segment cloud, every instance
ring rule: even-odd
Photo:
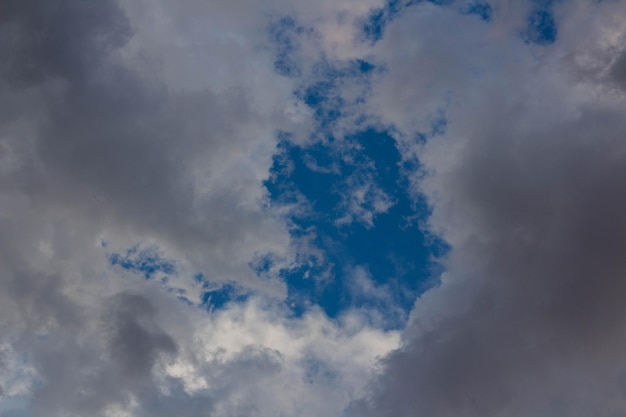
[[[624,195],[624,5],[619,2],[489,2],[489,18],[472,12],[468,2],[398,4],[394,8],[379,1],[265,2],[143,1],[60,1],[6,1],[0,24],[0,162],[0,414],[44,416],[350,415],[403,416],[623,415],[624,366]],[[305,197],[297,195],[286,205],[271,204],[266,186],[283,135],[302,146],[335,135],[337,151],[350,144],[341,137],[368,126],[393,134],[404,163],[414,197],[425,196],[433,213],[424,227],[450,244],[440,285],[418,298],[401,341],[399,332],[380,330],[388,317],[373,320],[372,309],[347,308],[332,321],[313,305],[297,315],[284,304],[288,290],[282,271],[308,263],[330,272],[329,259],[315,243],[315,225],[297,230],[289,219],[295,211],[307,212]],[[356,169],[345,181],[339,224],[358,221],[372,228],[377,215],[390,211],[394,203],[372,172]],[[391,288],[357,265],[348,284],[353,299],[368,298],[391,312]],[[208,311],[201,306],[208,287],[238,289],[247,296]],[[384,22],[366,38],[362,24],[384,9]],[[326,94],[320,113],[306,92]],[[304,159],[312,171],[336,170]],[[167,285],[151,276],[151,270],[169,275]]]
[[[155,288],[147,291],[143,295],[128,292],[115,295],[102,305],[95,317],[68,333],[67,327],[41,330],[36,334],[24,332],[12,344],[17,351],[7,352],[6,360],[13,373],[20,372],[19,367],[30,366],[33,370],[30,375],[21,375],[22,382],[31,385],[25,390],[19,390],[14,375],[0,374],[14,403],[22,402],[33,416],[83,414],[108,416],[117,413],[135,416],[200,415],[228,416],[233,414],[253,412],[261,416],[282,414],[293,415],[307,411],[314,415],[339,415],[355,395],[362,393],[366,382],[376,370],[376,359],[397,346],[400,334],[369,328],[365,317],[356,312],[344,316],[340,322],[332,322],[316,309],[297,319],[290,317],[284,306],[254,297],[245,302],[232,304],[213,314],[194,308],[162,293]],[[18,352],[27,353],[28,357],[21,365]]]
[[[292,239],[287,214],[269,204],[264,181],[268,179],[280,132],[288,132],[297,140],[306,142],[314,128],[310,111],[295,94],[297,81],[277,73],[268,29],[276,17],[291,13],[305,26],[328,25],[311,48],[309,63],[317,59],[323,44],[340,54],[348,53],[351,36],[336,14],[350,7],[329,2],[312,7],[302,3],[295,10],[278,1],[261,9],[253,2],[208,3],[191,0],[181,3],[106,0],[97,4],[80,0],[57,1],[8,1],[0,18],[0,197],[0,331],[2,415],[179,416],[256,414],[261,415],[340,414],[376,370],[375,359],[397,346],[398,333],[375,329],[356,311],[333,322],[316,310],[296,318],[282,303],[287,291],[279,269],[296,264],[306,243]],[[231,282],[254,295],[211,312],[199,306],[205,289],[193,278],[199,274],[216,286]],[[278,264],[266,275],[254,270],[254,262],[265,257]],[[146,280],[153,269],[171,275],[165,292],[160,280]],[[354,14],[366,14],[369,5],[362,3]]]
[[[443,237],[450,246],[441,285],[422,296],[416,302],[401,348],[384,359],[385,371],[362,402],[353,403],[353,415],[398,416],[526,416],[530,415],[611,416],[624,414],[624,328],[625,265],[623,259],[625,222],[624,95],[616,79],[621,51],[616,40],[622,37],[624,5],[616,2],[597,3],[573,2],[554,4],[559,34],[554,44],[539,47],[525,43],[517,30],[493,33],[489,25],[470,16],[459,16],[447,9],[421,5],[386,28],[396,47],[380,52],[390,70],[374,89],[381,119],[395,127],[406,158],[418,155],[422,168],[415,173],[414,192],[424,194],[433,208],[428,228]],[[431,103],[445,103],[447,93],[452,98],[445,107],[447,130],[420,143],[410,140],[428,124]],[[452,33],[437,35],[439,28],[458,28]],[[494,25],[498,26],[499,3],[495,3]]]
[[[354,266],[356,267],[346,268],[345,272],[350,302],[362,314],[378,327],[383,328],[397,328],[402,326],[406,321],[406,312],[401,306],[398,294],[401,291],[398,284],[391,278],[386,282],[382,284],[377,284],[373,279],[371,272],[364,266]]]
[[[306,141],[313,128],[309,109],[293,94],[299,81],[276,73],[269,29],[285,5],[278,1],[258,9],[245,2],[209,5],[190,0],[172,8],[167,2],[107,1],[94,6],[77,0],[57,6],[36,1],[9,2],[0,24],[5,35],[0,46],[3,56],[11,57],[2,66],[2,119],[0,124],[3,174],[2,187],[18,199],[37,198],[37,207],[54,207],[89,224],[89,233],[108,242],[118,253],[141,242],[157,245],[183,263],[217,281],[236,280],[249,287],[281,296],[286,292],[279,280],[260,283],[247,264],[256,256],[273,253],[289,264],[293,257],[289,232],[281,213],[269,209],[263,181],[268,178],[280,131],[290,132],[295,141]],[[303,63],[309,65],[305,78],[311,75],[312,62],[340,44],[322,39],[334,37],[332,29],[322,29],[344,15],[347,31],[356,17],[367,12],[374,4],[364,3],[347,14],[349,4],[324,3],[312,8],[301,3],[283,10],[285,15],[293,14],[303,27],[316,27],[317,34],[311,48],[304,47]],[[352,38],[341,36],[344,50],[352,43]],[[25,222],[12,212],[11,223]],[[300,34],[306,40],[309,32]]]
[[[37,2],[15,4],[3,18],[2,26],[9,34],[4,46],[6,56],[14,58],[7,65],[3,82],[3,108],[15,108],[2,124],[2,143],[13,168],[4,177],[3,186],[16,197],[36,198],[39,207],[54,206],[93,224],[92,234],[98,233],[113,246],[126,248],[140,241],[156,241],[215,280],[240,280],[256,287],[255,278],[247,264],[256,253],[277,252],[285,255],[289,241],[288,232],[279,218],[263,208],[266,196],[261,182],[266,178],[281,121],[291,124],[285,112],[291,105],[290,91],[276,74],[258,74],[242,88],[224,86],[223,92],[205,85],[181,86],[175,80],[190,80],[184,68],[177,73],[170,73],[168,60],[153,63],[156,71],[148,75],[139,58],[144,53],[147,60],[164,54],[147,41],[145,50],[133,42],[152,29],[141,26],[146,22],[133,20],[113,1],[94,6],[76,1],[64,3],[61,8]],[[277,89],[258,92],[265,103],[260,107],[252,99],[256,86],[273,84]],[[185,52],[191,40],[183,38],[184,34],[172,32],[159,35],[180,38]],[[224,60],[223,71],[245,59],[241,55]],[[11,213],[13,223],[23,222],[18,213]],[[277,282],[271,290],[278,295],[282,290]],[[215,42],[207,39],[207,47]],[[240,67],[251,69],[249,64]]]
[[[389,197],[376,183],[370,174],[358,172],[346,178],[345,190],[342,196],[340,207],[345,214],[334,222],[338,226],[343,226],[356,221],[362,223],[366,228],[370,228],[374,227],[374,221],[376,216],[386,212],[394,203]]]

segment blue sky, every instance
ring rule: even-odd
[[[420,230],[419,222],[427,216],[428,210],[424,202],[413,202],[407,191],[402,173],[401,159],[392,138],[383,133],[372,130],[355,135],[340,146],[346,150],[336,150],[332,143],[303,148],[285,141],[280,144],[281,151],[272,168],[272,178],[267,184],[273,204],[288,203],[290,198],[299,197],[305,199],[308,207],[304,212],[292,217],[294,234],[311,232],[314,237],[312,243],[324,252],[324,260],[315,260],[294,270],[285,271],[285,277],[290,287],[290,295],[296,304],[310,302],[318,304],[333,318],[345,308],[371,304],[376,306],[377,300],[350,293],[350,275],[355,267],[360,267],[367,271],[375,285],[389,285],[392,299],[387,301],[397,305],[405,314],[409,311],[415,296],[433,284],[436,256],[442,254],[441,243],[427,239]],[[360,221],[354,218],[342,221],[346,217],[345,194],[353,192],[351,188],[363,186],[350,184],[350,178],[361,177],[367,187],[377,187],[385,193],[389,207],[378,213],[371,202],[365,202],[364,210],[373,212],[371,221]],[[392,306],[377,306],[386,309]]]
[[[439,261],[446,254],[446,242],[423,229],[431,211],[423,196],[411,194],[407,175],[419,170],[419,160],[403,158],[390,131],[363,122],[357,130],[347,136],[336,138],[331,129],[342,117],[346,103],[338,92],[338,87],[344,79],[358,79],[367,87],[374,75],[386,71],[365,59],[353,59],[339,66],[323,59],[313,67],[314,81],[301,83],[293,93],[312,111],[317,127],[317,140],[300,144],[294,141],[290,132],[277,132],[278,140],[269,179],[264,182],[272,207],[298,204],[306,207],[287,217],[293,239],[310,238],[309,242],[319,253],[302,255],[297,266],[281,269],[280,274],[288,289],[287,305],[298,315],[312,306],[320,307],[331,319],[352,308],[376,309],[389,316],[385,326],[400,328],[404,325],[416,297],[437,284],[442,267]],[[298,59],[298,37],[310,31],[290,15],[275,20],[268,29],[268,38],[276,47],[274,69],[285,77],[300,80],[302,73]],[[159,275],[163,279],[176,273],[174,261],[161,258],[155,246],[138,250],[139,242],[124,254],[114,253],[109,255],[112,264],[142,273],[147,280]],[[552,13],[552,1],[533,1],[526,18],[527,24],[517,35],[528,43],[543,45],[555,42],[558,32]],[[375,43],[384,37],[385,27],[405,8],[418,7],[420,1],[403,4],[392,2],[372,10],[361,26],[364,41]],[[220,308],[231,300],[243,300],[249,290],[233,283],[224,285],[211,283],[211,279],[197,271],[198,280],[207,290],[203,298],[208,308]],[[493,11],[490,3],[472,2],[458,5],[451,1],[429,1],[438,7],[455,8],[458,13],[477,17],[489,24]],[[446,117],[443,110],[433,121],[429,131],[418,132],[419,141],[445,133]],[[364,271],[376,290],[368,294],[357,294],[353,282],[355,270]],[[271,268],[272,258],[268,257],[250,265],[261,276]],[[359,214],[349,204],[350,194],[360,191],[366,194],[358,204]],[[375,208],[376,203],[383,204],[384,208]]]
[[[404,170],[413,168],[410,162],[403,162],[392,137],[386,133],[369,130],[343,139],[338,146],[331,136],[326,143],[301,147],[291,142],[288,135],[282,135],[266,186],[272,205],[304,204],[306,208],[288,217],[292,238],[311,237],[310,244],[320,251],[321,255],[303,255],[304,259],[296,267],[283,269],[280,274],[287,284],[289,293],[285,301],[297,315],[313,305],[320,307],[333,319],[349,308],[377,309],[390,318],[387,326],[398,328],[403,326],[416,297],[437,283],[438,259],[445,254],[445,243],[435,237],[423,234],[423,223],[430,213],[427,204],[421,199],[416,200],[409,195]],[[140,248],[138,244],[122,253],[110,253],[109,258],[112,265],[143,274],[145,279],[160,279],[166,283],[168,277],[177,274],[175,260],[165,258],[156,246]],[[231,300],[240,300],[247,290],[232,285],[212,286],[200,272],[196,277],[207,289],[205,297],[207,308],[219,308]],[[358,189],[384,193],[384,197],[373,195],[360,202],[362,213],[351,213],[355,210],[345,202]],[[363,270],[376,290],[361,295],[353,279],[357,270]],[[271,258],[252,266],[261,275],[270,268]],[[386,202],[383,209],[374,207],[376,198],[383,198]],[[312,98],[308,102],[316,111],[317,104]]]

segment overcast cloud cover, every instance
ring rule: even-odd
[[[0,417],[121,416],[578,417],[626,415],[626,2],[618,0],[383,1],[379,0],[300,1],[112,0],[1,0],[0,5]]]

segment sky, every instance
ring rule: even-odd
[[[620,417],[626,414],[626,4],[625,0],[178,0],[2,0],[0,7],[0,417],[486,417]]]

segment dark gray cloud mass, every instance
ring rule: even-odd
[[[381,382],[383,388],[374,415],[408,416],[412,415],[463,416],[499,415],[514,416],[536,415],[557,416],[615,416],[623,414],[626,378],[626,309],[623,304],[626,294],[626,219],[624,215],[626,208],[626,157],[623,133],[626,129],[622,113],[597,115],[592,112],[582,115],[578,121],[553,132],[529,130],[515,139],[519,146],[501,145],[501,135],[511,136],[510,131],[489,131],[445,182],[454,197],[455,212],[475,224],[472,235],[455,247],[448,262],[452,274],[471,274],[471,282],[455,289],[467,308],[441,321],[433,330],[426,327],[401,350],[385,360],[388,372]],[[420,326],[420,317],[416,317],[414,326]]]
[[[73,0],[62,2],[50,2],[35,0],[18,1],[8,0],[3,3],[3,11],[0,24],[2,36],[0,51],[4,57],[2,65],[3,75],[16,87],[28,87],[56,77],[75,80],[80,80],[96,65],[106,58],[107,53],[120,46],[128,39],[130,32],[129,22],[121,9],[115,1],[90,2],[78,0]]]
[[[577,54],[567,37],[578,36],[564,30],[563,39],[526,67],[523,48],[515,52],[516,65],[504,58],[499,69],[487,68],[488,82],[477,77],[458,95],[451,109],[447,131],[418,150],[424,164],[419,186],[434,207],[430,227],[451,243],[451,250],[444,262],[447,269],[440,286],[418,299],[402,348],[385,359],[385,372],[372,387],[372,396],[354,406],[354,415],[406,417],[411,416],[499,416],[514,417],[537,416],[621,416],[626,410],[626,172],[626,105],[623,92],[609,80],[596,75],[572,81],[572,61],[561,62],[558,57]],[[615,48],[603,70],[620,80],[623,56]],[[473,60],[457,55],[456,61]],[[607,34],[613,30],[605,19]],[[572,11],[564,4],[563,15]],[[597,51],[582,50],[590,55]]]

